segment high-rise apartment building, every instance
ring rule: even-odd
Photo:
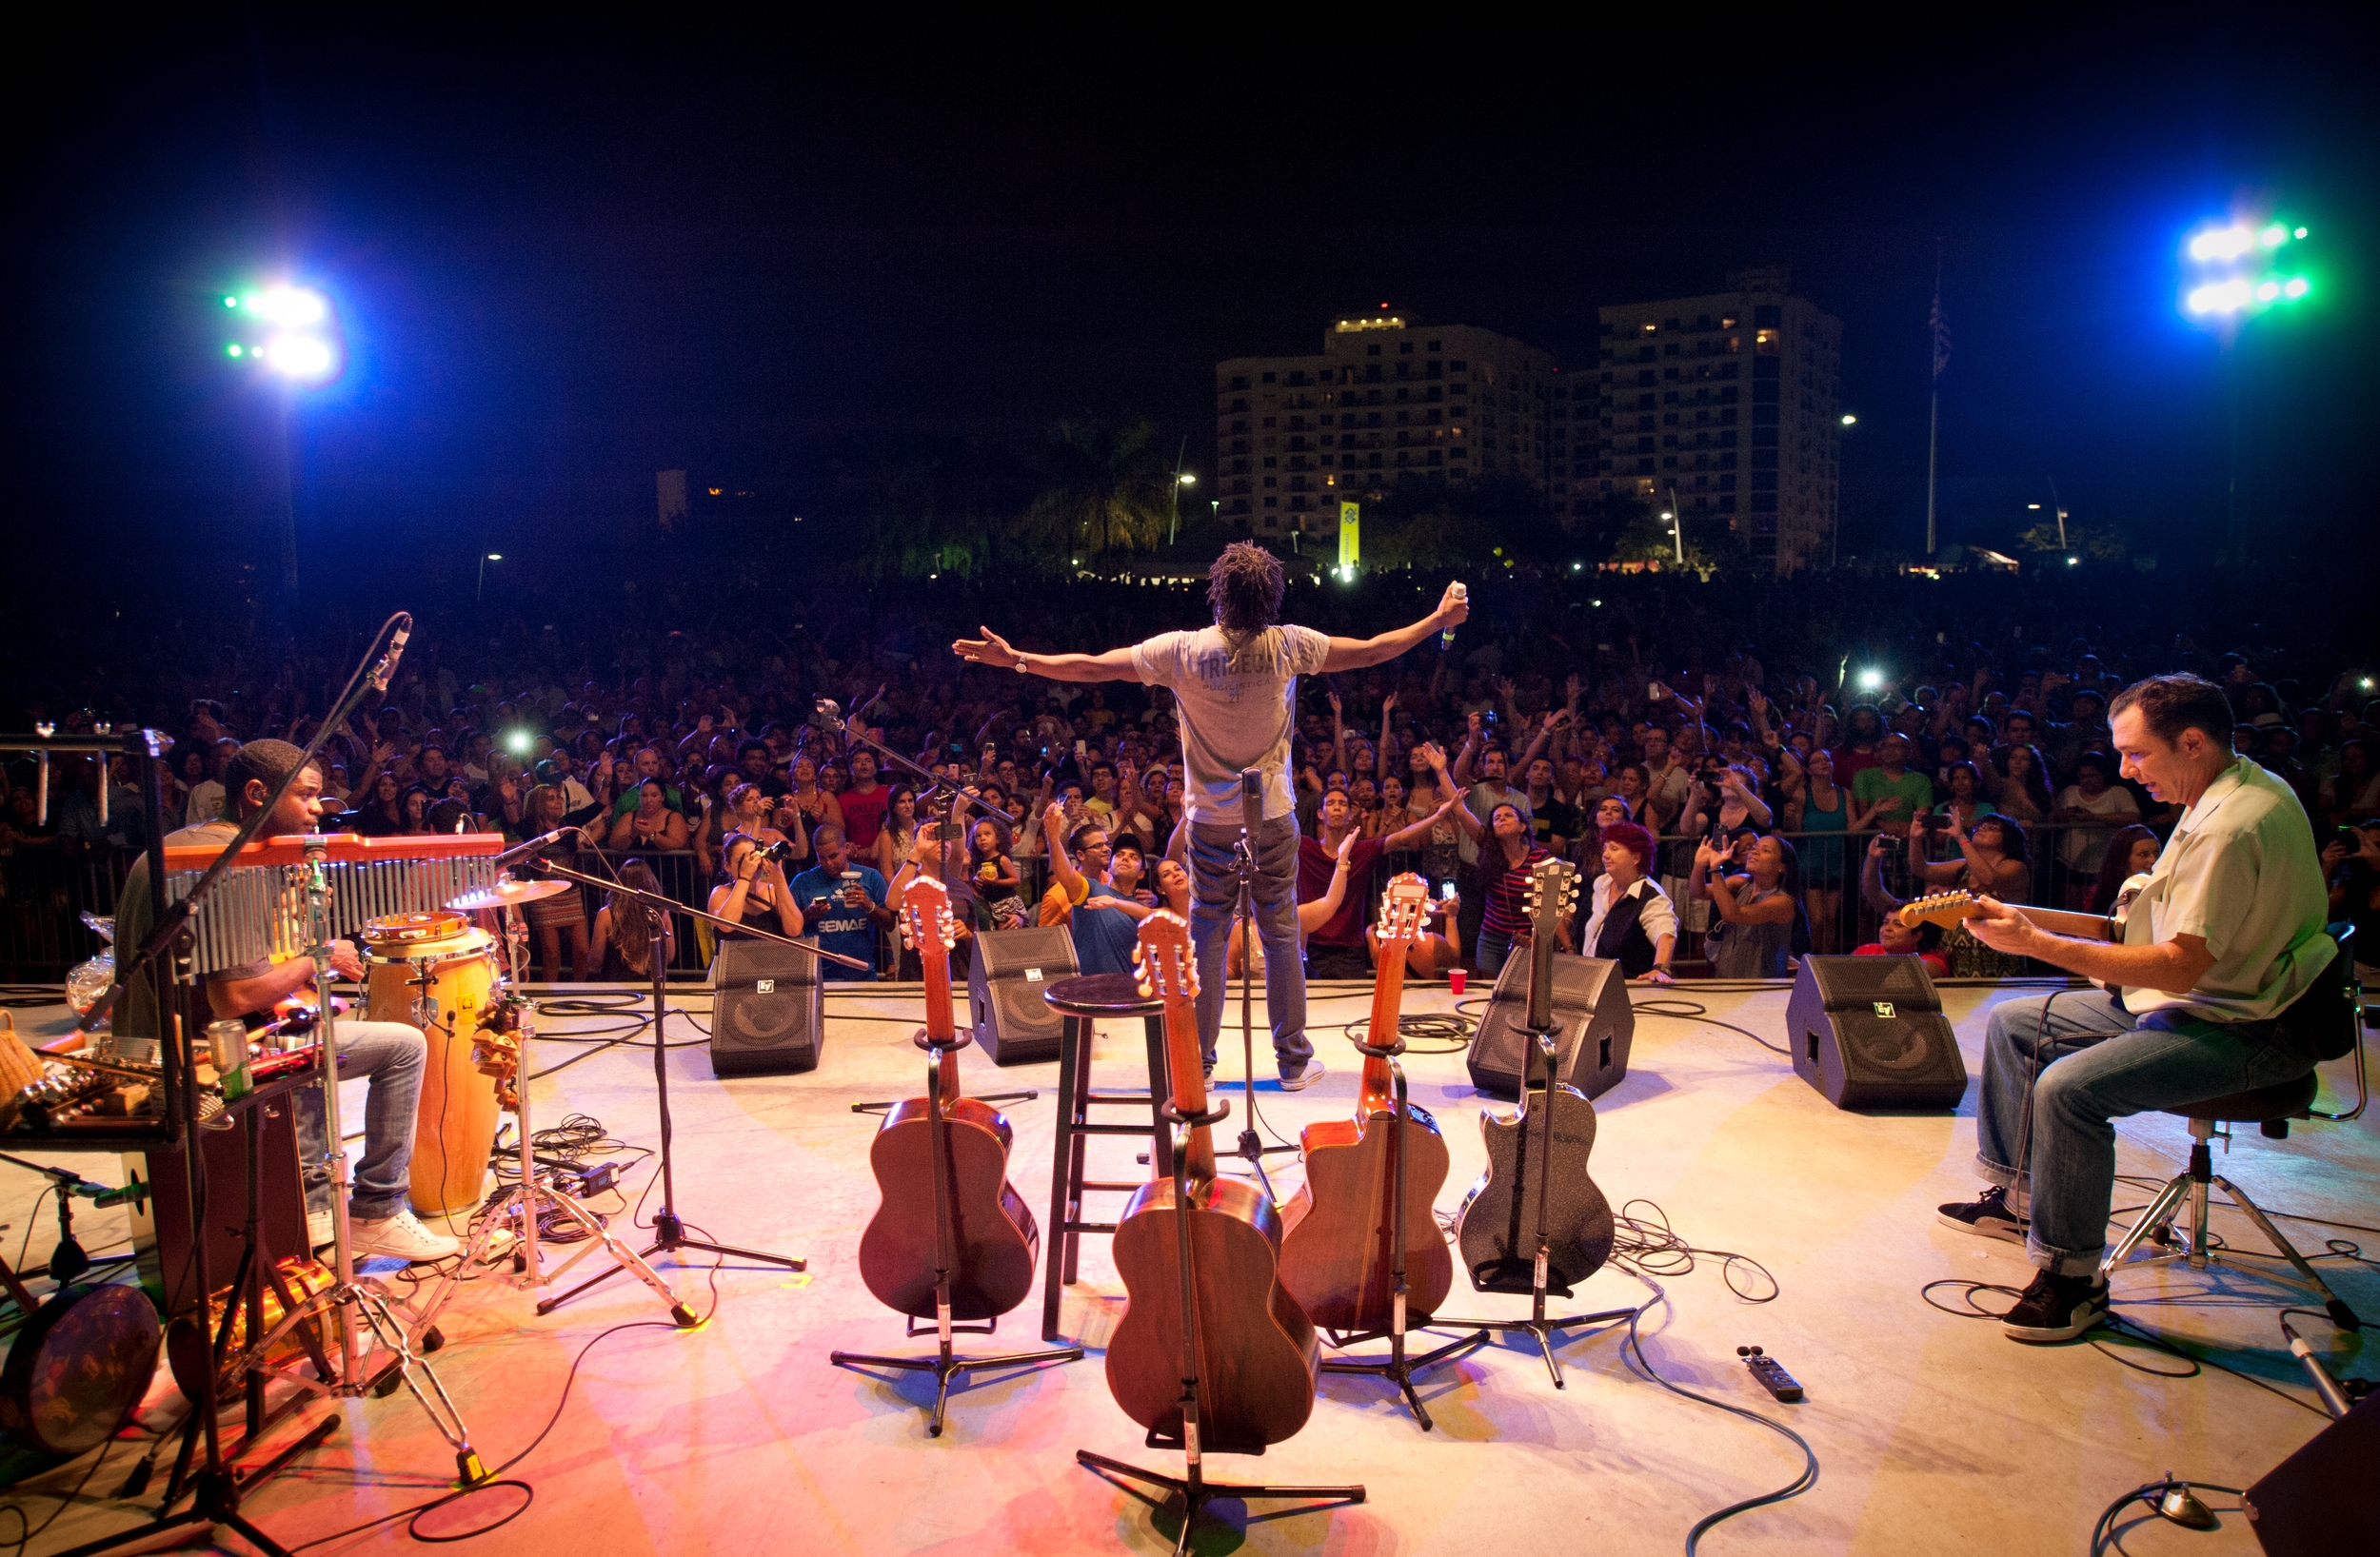
[[[1386,312],[1337,321],[1325,333],[1320,353],[1310,356],[1231,359],[1218,364],[1215,382],[1221,511],[1259,537],[1335,528],[1339,500],[1377,501],[1400,476],[1440,476],[1453,483],[1517,475],[1545,489],[1554,465],[1548,424],[1557,371],[1549,354],[1486,329],[1465,325],[1423,326]]]
[[[1782,576],[1824,561],[1837,517],[1839,468],[1840,321],[1789,292],[1789,273],[1781,267],[1732,274],[1725,293],[1601,307],[1596,414],[1577,403],[1582,384],[1573,388],[1572,483],[1653,500],[1666,510],[1674,494],[1689,539],[1726,523]]]

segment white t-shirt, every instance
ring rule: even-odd
[[[1274,626],[1246,640],[1235,657],[1220,627],[1210,626],[1196,631],[1160,634],[1134,646],[1133,666],[1142,683],[1168,687],[1177,697],[1186,774],[1185,811],[1192,821],[1220,823],[1240,817],[1240,774],[1254,767],[1263,774],[1265,820],[1293,814],[1295,807],[1287,762],[1295,723],[1296,678],[1320,672],[1330,645],[1327,635],[1302,626]]]
[[[195,828],[215,820],[222,816],[225,804],[225,788],[221,782],[210,778],[190,785],[186,809],[184,826]]]
[[[2127,824],[2139,820],[2138,805],[2129,789],[2111,782],[2095,799],[2086,796],[2078,785],[2069,785],[2057,797],[2057,805],[2088,811],[2115,822]],[[2060,844],[2061,857],[2070,869],[2085,875],[2094,875],[2099,868],[2112,830],[2077,825],[2067,832]]]
[[[2135,1014],[2169,1009],[2215,1022],[2271,1018],[2310,986],[2336,950],[2324,929],[2329,901],[2309,819],[2291,789],[2255,762],[2240,758],[2185,812],[2130,913],[2128,941],[2154,944],[2183,934],[2203,937],[2215,961],[2191,991],[2179,995],[2143,988],[2128,988],[2125,1002]]]

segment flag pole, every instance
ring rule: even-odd
[[[1938,463],[1939,394],[1938,381],[1948,356],[1947,328],[1941,307],[1942,243],[1937,238],[1937,261],[1935,286],[1929,330],[1932,369],[1925,555],[1931,560],[1937,551],[1936,493]]]

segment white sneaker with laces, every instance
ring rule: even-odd
[[[354,1254],[358,1256],[387,1256],[410,1261],[432,1261],[456,1255],[462,1248],[456,1239],[427,1228],[407,1207],[388,1218],[367,1221],[350,1221]]]

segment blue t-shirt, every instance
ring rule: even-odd
[[[1119,896],[1102,883],[1091,881],[1085,901],[1073,907],[1069,921],[1081,974],[1121,974],[1132,972],[1132,952],[1137,941],[1139,921],[1115,904]]]
[[[803,936],[826,950],[864,960],[869,966],[865,972],[826,961],[819,963],[822,979],[860,980],[873,978],[878,941],[875,924],[865,910],[846,908],[842,901],[843,884],[841,874],[815,867],[793,877],[789,884],[795,904],[804,918]],[[846,865],[847,870],[855,871],[871,904],[883,905],[888,886],[880,872],[864,865]]]

